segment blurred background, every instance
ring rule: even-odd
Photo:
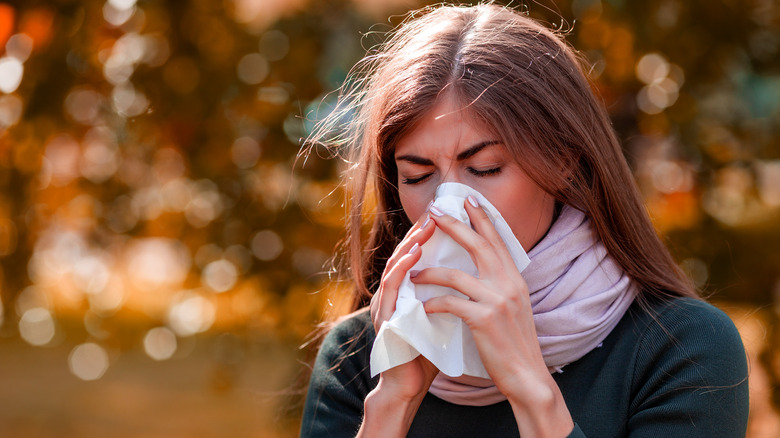
[[[0,435],[18,437],[288,437],[297,435],[307,366],[314,353],[306,346],[318,322],[344,311],[345,286],[329,281],[327,264],[342,233],[345,213],[338,184],[339,162],[312,155],[304,166],[295,158],[301,143],[354,63],[402,19],[402,13],[426,3],[412,0],[0,0],[0,389]],[[780,437],[780,138],[780,4],[775,0],[660,0],[648,3],[619,0],[513,1],[514,6],[564,32],[592,65],[591,75],[612,116],[655,224],[686,272],[713,302],[734,318],[749,351],[751,371],[750,437]]]

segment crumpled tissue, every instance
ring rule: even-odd
[[[412,283],[408,272],[400,286],[394,314],[381,325],[371,352],[370,363],[372,376],[412,360],[421,354],[429,360],[443,373],[451,377],[464,375],[490,378],[480,358],[470,328],[459,318],[447,313],[426,314],[422,304],[430,298],[445,295],[454,295],[468,299],[465,295],[451,288],[437,285]],[[458,183],[444,183],[437,188],[433,205],[445,213],[469,225],[470,221],[464,207],[467,196],[473,196],[486,213],[502,238],[519,272],[523,271],[531,261],[506,222],[492,204],[481,194],[471,187]],[[438,227],[431,238],[423,245],[421,258],[410,271],[434,267],[444,267],[458,269],[470,275],[478,276],[477,269],[468,252]]]

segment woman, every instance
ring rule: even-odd
[[[493,5],[429,8],[402,25],[379,52],[363,61],[366,75],[341,100],[354,115],[349,136],[338,137],[356,150],[347,177],[352,197],[348,248],[355,291],[354,313],[335,326],[324,340],[312,374],[301,432],[301,436],[707,436],[744,436],[748,419],[747,369],[741,340],[729,318],[699,299],[654,231],[602,103],[593,94],[577,57],[561,37],[513,10]],[[425,313],[455,315],[467,323],[490,381],[445,376],[423,355],[371,377],[369,359],[377,331],[393,316],[399,287],[406,276],[416,283],[451,287],[466,297],[442,296],[424,302]],[[464,203],[472,228],[429,206],[438,185],[450,182],[464,184],[479,192],[501,213],[532,261],[522,274],[511,261],[504,243],[474,196]],[[410,272],[425,249],[424,244],[438,228],[469,252],[480,274],[474,276],[442,267]],[[339,112],[325,122],[311,141],[321,141],[343,118]],[[361,225],[373,221],[367,241],[361,239]],[[368,193],[375,194],[376,210],[368,209]]]

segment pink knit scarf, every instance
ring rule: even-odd
[[[522,274],[528,285],[538,339],[545,362],[551,372],[560,372],[564,366],[577,360],[601,344],[623,316],[636,295],[636,289],[632,281],[610,255],[596,234],[589,219],[581,212],[565,205],[560,216],[542,240],[528,253],[531,262]],[[469,376],[451,377],[439,372],[429,391],[434,395],[449,402],[461,405],[484,406],[507,400],[490,379]]]

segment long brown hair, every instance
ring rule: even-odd
[[[349,275],[355,286],[353,311],[366,305],[379,281],[388,257],[411,225],[401,207],[397,186],[397,171],[393,155],[396,143],[432,108],[443,91],[454,94],[467,111],[502,140],[524,171],[557,201],[580,209],[589,217],[607,250],[639,287],[641,300],[654,296],[698,296],[654,230],[603,104],[594,94],[583,70],[584,62],[561,36],[513,9],[489,4],[469,7],[445,6],[426,8],[411,14],[379,49],[359,63],[341,93],[338,107],[309,138],[309,144],[325,144],[349,151],[350,168],[345,174],[349,211],[345,249]],[[367,238],[364,228],[370,222]]]

